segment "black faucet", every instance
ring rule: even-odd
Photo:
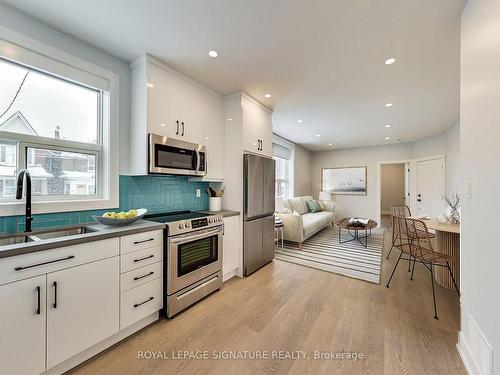
[[[32,228],[31,227],[31,223],[33,220],[31,213],[31,179],[30,174],[27,169],[21,169],[17,176],[17,182],[16,199],[21,201],[23,193],[23,186],[25,186],[26,203],[25,220],[25,232],[31,232]],[[26,184],[24,184],[24,180],[26,180]]]

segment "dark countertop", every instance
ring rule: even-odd
[[[74,245],[86,242],[90,242],[132,234],[162,229],[165,228],[165,224],[144,220],[140,220],[132,224],[120,227],[111,227],[95,223],[53,228],[55,230],[61,230],[83,226],[89,227],[97,231],[83,234],[62,237],[8,245],[0,246],[0,259],[8,257],[32,253],[56,248]],[[34,235],[39,231],[35,231]],[[9,236],[7,234],[2,237]]]
[[[215,211],[202,210],[201,211],[197,211],[197,212],[205,214],[220,215],[221,215],[224,217],[239,216],[240,214],[240,212],[236,211],[225,210],[214,212]]]

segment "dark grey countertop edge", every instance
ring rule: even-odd
[[[19,244],[0,246],[0,259],[15,256],[28,254],[46,250],[75,245],[82,243],[97,241],[112,238],[166,228],[164,224],[145,220],[141,220],[136,223],[121,227],[114,227],[104,226],[100,224],[85,224],[97,230],[98,231],[89,233],[53,239],[29,242],[24,244]]]
[[[214,212],[206,210],[200,210],[202,211],[197,211],[197,212],[205,214],[221,215],[224,217],[239,216],[241,212],[237,211],[225,210]]]

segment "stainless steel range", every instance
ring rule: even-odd
[[[222,286],[223,221],[222,215],[207,215],[186,211],[184,212],[168,213],[148,215],[145,219],[167,224],[164,237],[164,307],[164,313],[167,317],[171,317]]]

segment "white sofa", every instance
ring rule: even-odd
[[[333,225],[335,221],[335,205],[333,201],[320,201],[324,210],[320,212],[310,213],[306,202],[314,199],[312,196],[304,196],[287,199],[284,199],[283,206],[289,213],[277,213],[276,215],[282,219],[284,226],[284,240],[298,243],[300,248],[302,248],[302,244],[305,240],[329,225]]]

